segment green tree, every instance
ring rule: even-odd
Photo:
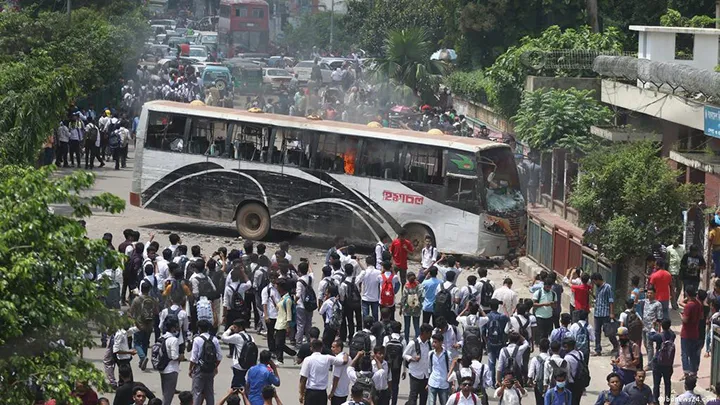
[[[384,86],[389,86],[405,94],[411,93],[424,102],[432,104],[436,103],[435,96],[446,66],[441,62],[430,60],[433,47],[427,39],[427,32],[421,28],[412,28],[407,30],[391,31],[386,38],[382,57],[375,59],[376,65],[371,74]]]
[[[702,192],[702,185],[678,184],[677,179],[679,172],[671,169],[661,156],[659,147],[651,142],[646,141],[629,144],[616,144],[610,147],[596,148],[580,161],[580,175],[569,202],[578,212],[582,227],[593,225],[597,229],[584,237],[587,242],[598,245],[600,252],[610,260],[621,264],[635,257],[644,257],[654,243],[673,240],[681,229],[682,213]]]
[[[523,100],[518,112],[514,119],[516,133],[519,139],[527,143],[531,148],[542,151],[547,151],[556,147],[563,148],[575,154],[589,151],[598,145],[597,138],[590,133],[590,126],[608,123],[613,114],[609,109],[594,99],[592,90],[578,90],[573,88],[568,90],[550,89],[524,93]]]
[[[288,24],[285,28],[285,35],[284,44],[294,51],[298,51],[304,54],[310,54],[313,47],[316,46],[320,49],[330,49],[330,12],[318,12],[320,13],[305,14],[301,17],[296,27]],[[348,20],[347,16],[335,13],[334,17],[333,28],[333,42],[332,49],[337,49],[345,51],[349,50],[354,44],[356,34],[347,30],[344,23]]]
[[[487,96],[487,88],[489,85],[489,81],[484,75],[483,70],[476,70],[471,72],[456,71],[445,77],[445,83],[452,91],[455,94],[475,102],[486,104],[488,103]]]
[[[99,259],[103,257],[108,265],[117,264],[118,253],[108,250],[104,241],[85,239],[85,231],[76,219],[90,216],[93,207],[114,214],[124,209],[124,200],[106,193],[89,197],[80,194],[91,188],[95,176],[87,172],[77,172],[61,178],[54,176],[50,167],[35,169],[30,167],[4,166],[0,169],[0,298],[0,395],[4,404],[27,404],[34,400],[37,385],[60,403],[80,404],[69,395],[75,381],[84,380],[102,389],[107,389],[103,374],[92,363],[83,360],[77,355],[81,350],[93,346],[92,335],[94,328],[108,327],[116,323],[118,316],[103,306],[98,297],[105,292],[93,281],[88,280],[85,275],[94,273]],[[73,211],[71,216],[55,215],[50,208],[55,205],[66,205]]]
[[[679,27],[711,28],[714,28],[716,22],[716,18],[705,15],[697,15],[690,18],[684,17],[679,11],[672,9],[668,9],[666,13],[660,17],[660,23],[662,26]]]

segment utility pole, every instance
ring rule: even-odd
[[[72,23],[71,22],[71,0],[67,0],[67,10],[68,24]]]
[[[331,8],[330,13],[331,11],[330,18],[330,33],[329,42],[330,52],[332,52],[333,39],[334,23],[334,8],[335,0],[330,0],[331,4]],[[718,4],[720,4],[720,0],[718,0]]]

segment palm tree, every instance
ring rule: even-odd
[[[409,93],[419,98],[426,103],[436,104],[435,94],[441,81],[442,75],[445,70],[445,66],[442,62],[429,60],[433,49],[425,30],[421,28],[410,28],[401,30],[391,31],[385,40],[383,48],[384,52],[383,56],[375,59],[375,65],[372,72],[381,84],[381,87],[385,87],[404,97]]]

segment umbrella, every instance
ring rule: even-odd
[[[373,128],[382,128],[382,125],[379,123],[375,121],[372,121],[367,124],[368,127]]]
[[[433,135],[444,135],[444,134],[441,130],[434,128],[432,129],[431,129],[426,133]]]
[[[430,58],[432,60],[439,60],[452,61],[457,59],[457,55],[455,51],[452,49],[441,49],[432,54]]]
[[[199,100],[194,100],[190,102],[190,105],[197,106],[203,106],[206,104],[203,101]]]
[[[391,108],[391,111],[397,113],[410,113],[413,111],[412,108],[406,106],[402,106],[398,105]]]

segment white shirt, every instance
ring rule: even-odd
[[[421,251],[421,266],[424,270],[430,267],[437,261],[438,255],[437,248],[433,247],[428,248],[424,247]]]
[[[423,379],[428,378],[429,362],[430,342],[428,341],[423,343],[419,337],[408,343],[403,354],[404,359],[409,363],[407,369],[412,376],[419,379]],[[418,355],[415,348],[415,341],[419,343],[420,348],[419,361],[412,361],[413,357]]]
[[[476,375],[480,376],[480,382],[484,388],[488,388],[493,386],[492,377],[492,372],[489,366],[486,364],[481,363],[477,360],[472,360],[471,366],[476,373]]]
[[[300,308],[304,309],[304,303],[303,303],[305,295],[305,287],[301,281],[304,281],[311,289],[313,286],[313,279],[311,275],[307,274],[300,277],[296,283],[296,297],[297,299],[296,308]]]
[[[356,283],[362,283],[361,300],[369,302],[379,302],[380,277],[381,271],[370,267],[362,271],[357,278]]]
[[[564,360],[564,359],[557,354],[553,354],[545,363],[544,376],[544,384],[547,388],[549,386],[551,381],[552,375],[552,366],[551,362],[554,362],[557,366],[561,366]]]
[[[568,376],[567,380],[569,384],[574,382],[574,377],[577,373],[578,365],[579,365],[578,360],[583,361],[583,354],[577,350],[573,350],[564,356],[564,358],[567,363],[568,371]]]
[[[281,298],[280,294],[275,287],[270,283],[266,288],[263,289],[261,297],[262,301],[262,305],[267,305],[267,314],[269,319],[277,319],[278,314],[277,305]]]
[[[160,374],[169,374],[175,372],[179,372],[179,350],[180,340],[176,337],[170,332],[167,332],[161,336],[165,339],[165,346],[168,356],[170,360],[167,366],[164,370],[160,371]]]
[[[180,333],[178,337],[179,341],[179,344],[183,344],[186,340],[186,336],[190,335],[189,334],[189,324],[187,312],[183,309],[181,309],[178,305],[173,304],[170,308],[175,311],[180,308],[180,310],[177,315],[179,322],[179,329]],[[163,325],[166,317],[167,317],[169,309],[165,308],[160,312],[159,319],[159,325]]]
[[[288,263],[292,263],[292,257],[289,253],[285,252],[285,257],[283,258],[287,259]],[[273,264],[277,263],[277,259],[276,255],[273,254],[270,258],[271,263]]]
[[[401,343],[403,348],[403,352],[404,352],[407,344],[406,343],[404,339],[404,335],[401,333],[391,333],[391,335],[389,336],[385,336],[383,339],[383,346],[387,348],[388,342],[392,339],[399,340]]]
[[[382,253],[388,250],[388,249],[382,242],[378,242],[375,247],[376,264],[375,267],[378,270],[382,270]],[[358,274],[356,271],[354,274]]]
[[[208,278],[205,274],[196,272],[191,275],[191,276],[189,280],[191,285],[193,296],[198,296],[199,295],[199,291],[200,279],[205,279],[209,282],[213,289],[217,288],[209,277]]]
[[[339,296],[342,302],[343,300],[344,302],[347,292],[349,282],[354,284],[360,288],[358,278],[355,276],[350,276],[352,277],[347,277],[344,281],[340,283],[339,288]]]
[[[476,405],[480,403],[479,399],[475,394],[471,392],[469,396],[465,397],[461,391],[450,395],[445,405]]]
[[[333,367],[333,377],[338,377],[338,382],[333,396],[340,397],[344,397],[349,395],[350,391],[350,379],[348,375],[347,370],[349,366],[349,363],[342,365],[337,365]],[[335,357],[343,361],[345,360],[345,353],[341,353],[335,356]]]
[[[328,373],[331,366],[336,366],[343,365],[344,361],[343,359],[329,355],[324,355],[318,352],[314,352],[303,361],[300,373],[301,377],[305,377],[307,379],[306,386],[307,389],[320,390],[327,390],[328,384]]]
[[[442,289],[449,290],[452,297],[454,303],[457,298],[458,288],[458,287],[454,285],[454,282],[445,281],[442,283],[437,285],[436,290],[436,296]]]
[[[118,330],[115,334],[113,347],[112,351],[116,356],[118,360],[128,360],[132,358],[132,354],[118,354],[118,352],[122,351],[126,352],[131,350],[128,343],[128,334],[134,334],[140,330],[136,327],[132,327],[126,330],[122,329]]]
[[[478,291],[478,306],[479,304],[480,306],[482,297],[481,296],[483,286],[485,283],[489,283],[493,288],[493,292],[495,288],[495,285],[493,281],[488,279],[489,278],[485,277],[479,279],[476,283],[476,288]],[[486,312],[490,311],[489,310],[489,306],[482,306],[482,309]]]
[[[461,305],[458,308],[458,313],[464,309],[467,302],[466,300],[473,294],[477,292],[477,288],[474,286],[467,285],[469,286],[458,287],[456,294],[457,294],[458,303]]]
[[[234,295],[235,290],[244,297],[244,293],[251,288],[251,283],[249,280],[241,284],[241,281],[228,283],[225,289],[223,300],[223,306],[226,308],[231,309],[232,307],[233,293]]]
[[[164,285],[165,280],[170,279],[169,268],[169,263],[160,256],[156,260],[157,272],[159,279],[160,285]]]
[[[208,334],[210,333],[202,333],[194,338],[192,345],[191,355],[190,360],[193,363],[198,364],[204,343],[203,337],[213,342],[215,347],[216,353],[216,361],[219,362],[222,360],[222,352],[217,338]],[[199,367],[195,369],[195,372],[200,372]]]
[[[351,264],[353,267],[353,275],[359,275],[363,270],[361,266],[356,259],[348,255],[343,254],[342,250],[337,250],[336,253],[340,256],[341,269],[345,269],[344,268],[346,264]]]
[[[495,290],[493,294],[492,298],[498,300],[502,303],[499,308],[498,312],[509,317],[512,316],[518,303],[518,294],[514,291],[507,287],[508,286],[503,285],[503,286]]]
[[[371,377],[375,386],[376,390],[381,390],[388,389],[390,378],[390,374],[387,368],[387,362],[384,360],[382,369],[378,369],[375,361],[373,358],[372,363],[372,375]],[[347,372],[349,379],[351,385],[354,385],[357,380],[357,373],[368,373],[360,371],[361,372],[356,371],[354,367],[348,365]]]
[[[334,310],[336,310],[334,307],[338,297],[332,297],[324,301],[320,309],[319,313],[323,318],[325,324],[329,324],[333,316]],[[339,302],[337,310],[342,311],[342,306]]]
[[[513,354],[517,345],[511,343],[501,350],[498,358],[497,367],[497,372],[500,372],[506,368],[509,357]],[[529,344],[526,339],[518,348],[517,353],[515,357],[516,364],[521,366],[524,365],[523,356],[525,351],[529,349]]]
[[[592,326],[587,323],[587,321],[579,320],[578,322],[571,325],[568,330],[572,335],[576,341],[579,333],[582,326],[585,326],[587,330],[588,342],[594,342],[594,331]]]
[[[254,339],[248,334],[244,331],[236,333],[233,333],[231,329],[229,328],[224,331],[220,339],[225,343],[230,344],[235,344],[235,349],[233,359],[233,364],[232,368],[239,370],[244,370],[239,363],[238,357],[240,354],[245,343],[248,342],[254,342]]]
[[[514,387],[508,388],[510,389],[505,389],[503,394],[502,399],[499,405],[520,405],[520,398],[525,397],[527,393],[526,391],[522,391]],[[495,398],[500,398],[499,394],[503,387],[496,389],[495,394]]]
[[[511,331],[515,331],[519,333],[522,326],[526,325],[525,329],[527,333],[528,339],[532,339],[532,334],[531,323],[527,316],[523,315],[514,315],[510,317],[510,322],[506,323],[505,332],[507,335]]]
[[[545,376],[544,372],[544,368],[550,356],[548,353],[541,353],[531,358],[528,369],[528,378],[533,381],[541,374],[541,367],[543,368],[542,372],[544,377]],[[537,358],[540,357],[541,361]]]
[[[489,322],[489,318],[480,316],[473,314],[469,314],[471,315],[461,316],[456,318],[458,325],[462,327],[462,331],[458,331],[459,335],[458,338],[463,345],[462,337],[464,332],[467,327],[474,326],[481,328]]]

